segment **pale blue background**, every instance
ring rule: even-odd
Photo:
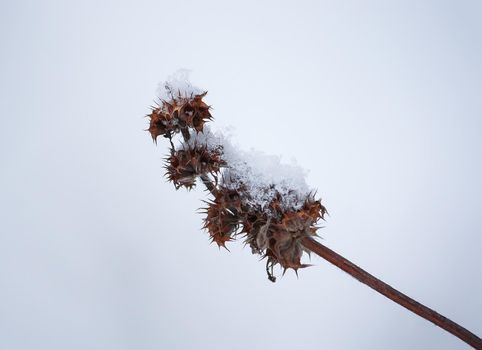
[[[193,69],[192,82],[208,89],[207,103],[212,104],[217,126],[234,125],[239,144],[282,156],[287,162],[293,157],[310,172],[307,182],[316,189],[331,213],[322,232],[324,243],[399,289],[482,335],[482,166],[482,3],[478,1],[237,1],[134,1],[1,1],[0,8],[0,349],[15,349],[467,349],[461,341],[389,301],[322,260],[312,259],[315,266],[300,272],[299,280],[290,272],[275,285],[267,281],[263,264],[239,243],[231,245],[231,254],[211,246],[196,210],[204,193],[177,191],[162,179],[162,158],[167,152],[167,142],[154,146],[146,132],[146,115],[158,82],[181,67]]]

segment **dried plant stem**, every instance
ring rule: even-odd
[[[182,128],[181,127],[181,132],[184,140],[186,143],[190,140],[190,136],[189,129],[186,127]]]
[[[206,187],[215,198],[216,196],[216,191],[217,193],[216,187],[211,181],[209,177],[207,175],[203,174],[204,175],[200,175],[200,177]]]
[[[333,264],[361,282],[395,302],[409,310],[431,322],[459,338],[463,341],[476,349],[482,349],[482,340],[477,336],[458,324],[445,317],[433,310],[421,304],[370,274],[332,250],[311,238],[305,237],[302,241],[303,246]]]

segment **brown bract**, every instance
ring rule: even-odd
[[[223,158],[223,146],[213,149],[190,139],[192,131],[203,132],[204,124],[212,118],[207,104],[202,101],[206,93],[187,98],[180,95],[168,101],[164,101],[152,110],[148,116],[150,120],[149,131],[154,141],[161,135],[170,139],[171,147],[170,155],[166,159],[166,177],[178,188],[183,187],[190,189],[195,186],[197,177],[201,177],[214,197],[211,201],[206,202],[204,227],[209,233],[212,242],[226,248],[226,243],[233,240],[238,235],[243,235],[246,244],[250,246],[253,253],[258,254],[267,260],[268,277],[274,282],[273,267],[278,264],[285,270],[291,268],[295,270],[308,266],[300,262],[303,252],[310,253],[301,243],[302,238],[316,236],[317,223],[326,213],[325,207],[311,194],[299,199],[303,205],[287,205],[279,192],[267,206],[262,208],[253,204],[250,192],[243,183],[238,183],[236,188],[230,188],[224,178],[218,183],[218,177],[223,167],[230,167]],[[185,141],[181,148],[175,149],[171,136],[180,132]],[[274,185],[267,185],[266,192],[273,191]]]
[[[220,203],[215,200],[208,203],[208,207],[205,209],[206,215],[203,228],[207,229],[210,235],[212,242],[216,242],[219,247],[225,247],[226,249],[225,243],[234,239],[233,237],[239,226],[239,219],[237,215]]]
[[[232,240],[235,235],[242,234],[245,239],[245,243],[251,247],[253,253],[258,254],[267,259],[267,265],[272,267],[279,263],[285,270],[291,268],[295,270],[308,266],[301,263],[302,254],[306,250],[300,242],[303,237],[316,236],[317,222],[325,217],[326,211],[324,206],[310,194],[306,199],[302,207],[297,210],[284,208],[279,198],[274,199],[267,210],[254,207],[241,199],[245,197],[236,190],[219,187],[215,199],[205,208],[206,216],[204,228],[208,230],[212,240],[220,246],[225,247],[225,243]]]
[[[253,251],[258,253],[267,258],[267,264],[271,267],[279,263],[285,270],[291,268],[295,270],[308,266],[301,263],[301,258],[304,251],[306,251],[301,244],[301,239],[304,237],[316,236],[317,225],[318,219],[323,219],[326,212],[325,207],[321,205],[320,201],[315,201],[310,195],[305,201],[303,207],[297,210],[291,209],[284,209],[280,204],[279,199],[275,199],[270,205],[274,210],[269,214],[262,212],[251,212],[244,222],[243,229],[246,235],[246,240],[250,245]]]
[[[216,177],[216,175],[225,164],[221,157],[219,151],[214,151],[208,150],[206,146],[196,146],[192,147],[186,146],[186,149],[173,150],[170,156],[166,158],[167,163],[166,167],[166,176],[168,180],[173,182],[176,188],[185,187],[190,189],[195,185],[197,177],[206,174],[210,174]]]
[[[151,108],[151,113],[146,116],[151,119],[148,130],[156,143],[158,135],[170,138],[172,134],[178,133],[182,128],[190,128],[202,133],[205,122],[213,119],[210,113],[210,107],[202,100],[206,93],[189,98],[181,97],[167,101],[161,101],[161,104]]]

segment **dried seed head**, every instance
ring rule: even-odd
[[[243,228],[242,232],[246,234],[246,243],[251,246],[253,253],[257,253],[268,259],[268,266],[272,267],[279,263],[285,270],[291,268],[295,270],[308,266],[308,265],[300,263],[302,255],[305,250],[301,243],[302,238],[316,235],[316,222],[325,215],[326,209],[321,205],[320,201],[316,201],[311,195],[306,200],[302,208],[298,210],[283,210],[278,199],[274,199],[270,205],[272,211],[269,215],[264,211],[255,210],[246,214],[242,220]]]
[[[173,182],[176,188],[183,187],[190,189],[195,185],[196,177],[205,174],[212,174],[214,177],[220,170],[224,163],[218,151],[209,151],[206,147],[200,146],[190,147],[172,152],[170,156],[166,158],[167,164],[165,168],[167,169],[166,175],[169,181]]]
[[[225,187],[219,186],[214,201],[221,206],[237,213],[243,213],[243,205],[241,197],[237,190],[231,189]]]
[[[165,112],[168,110],[167,103],[163,102],[163,106],[153,108],[151,112],[148,116],[150,118],[150,122],[148,130],[150,133],[152,138],[156,143],[158,135],[159,136],[169,137],[173,133],[177,133],[179,130],[178,120],[174,118],[172,114]]]
[[[212,242],[216,242],[219,247],[225,247],[225,243],[232,240],[239,226],[239,218],[237,214],[226,207],[215,199],[213,202],[208,203],[208,207],[206,209],[206,217],[204,221],[204,228],[207,229],[210,235]]]
[[[203,126],[212,119],[210,108],[203,100],[206,93],[188,83],[186,72],[181,72],[165,83],[160,95],[161,103],[152,108],[149,118],[149,132],[155,142],[160,135],[170,139],[171,153],[166,159],[166,177],[175,184],[176,189],[183,187],[190,189],[195,186],[197,177],[201,176],[208,189],[215,196],[205,209],[204,227],[209,233],[212,242],[216,242],[219,247],[226,247],[226,242],[233,240],[237,234],[244,234],[245,243],[251,247],[253,253],[260,255],[267,260],[267,270],[269,279],[274,282],[273,267],[278,264],[285,270],[291,268],[295,270],[308,266],[300,262],[304,252],[310,253],[301,243],[303,238],[315,236],[318,228],[315,224],[326,215],[326,210],[310,191],[305,181],[303,172],[295,166],[282,165],[277,158],[242,152],[232,145],[225,137],[213,134]],[[173,137],[177,134],[182,135],[184,142],[178,150],[174,148]]]
[[[209,111],[210,107],[201,99],[206,95],[206,92],[202,94],[194,96],[193,100],[186,100],[181,110],[180,119],[189,127],[195,129],[198,133],[203,131],[204,124],[208,121],[212,120],[212,116]]]
[[[168,137],[184,128],[192,128],[198,132],[202,132],[204,124],[208,121],[213,119],[209,111],[210,107],[201,99],[207,94],[205,93],[190,97],[181,97],[173,99],[169,101],[161,101],[161,105],[154,107],[148,116],[150,119],[149,131],[154,141],[156,141],[158,136],[163,136]]]

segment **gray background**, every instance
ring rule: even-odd
[[[374,292],[319,258],[312,258],[313,267],[301,271],[299,280],[291,271],[275,285],[267,281],[263,264],[238,242],[230,245],[231,254],[208,243],[208,235],[200,230],[202,217],[195,213],[205,195],[201,188],[187,194],[164,182],[161,158],[168,152],[164,140],[156,148],[145,131],[147,120],[143,118],[154,98],[157,83],[179,68],[191,68],[193,83],[210,90],[207,97],[218,126],[233,125],[240,146],[283,156],[287,162],[293,157],[310,172],[307,180],[319,193],[331,214],[321,232],[324,243],[399,289],[482,335],[481,197],[482,160],[482,7],[479,1],[346,1],[316,2],[206,1],[100,2],[2,1],[0,7],[0,165],[0,349],[465,349],[464,343]]]

